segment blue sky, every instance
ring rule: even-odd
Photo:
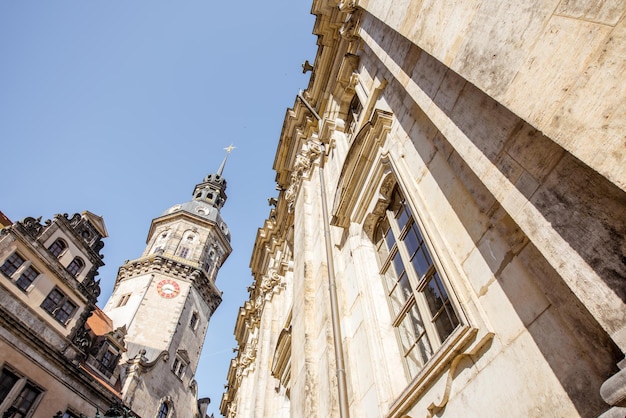
[[[212,398],[209,410],[219,416],[219,405],[235,341],[232,334],[238,308],[247,298],[246,288],[251,282],[249,262],[256,232],[270,211],[266,199],[276,195],[272,166],[285,112],[293,103],[299,88],[306,88],[310,74],[302,74],[301,63],[315,59],[316,38],[311,34],[314,22],[309,2],[286,0],[224,2],[203,0],[160,1],[123,1],[0,1],[0,177],[3,181],[0,208],[14,222],[28,216],[50,218],[56,213],[74,213],[88,210],[104,217],[109,234],[103,250],[105,265],[100,271],[102,294],[98,304],[103,307],[112,289],[118,267],[126,260],[141,256],[151,220],[172,205],[190,200],[193,187],[207,174],[216,171],[226,152],[222,149],[232,143],[236,148],[230,156],[224,174],[228,182],[228,201],[221,213],[231,229],[234,251],[218,275],[217,286],[224,292],[222,304],[212,318],[197,376],[200,396]]]

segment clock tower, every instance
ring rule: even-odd
[[[229,229],[219,213],[226,200],[226,182],[222,175],[228,155],[233,147],[228,147],[226,155],[216,174],[210,174],[194,187],[192,200],[171,207],[152,221],[147,239],[147,245],[140,258],[126,262],[119,270],[114,290],[104,309],[115,327],[125,327],[127,350],[121,362],[123,381],[122,391],[124,402],[142,417],[204,417],[202,403],[208,399],[198,401],[195,374],[210,318],[221,301],[221,293],[215,283],[219,269],[231,252]]]

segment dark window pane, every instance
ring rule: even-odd
[[[0,271],[2,271],[6,276],[10,277],[25,261],[19,254],[13,253],[5,262],[1,267],[0,265]]]
[[[395,273],[398,278],[405,273],[405,269],[400,253],[396,251],[392,261],[392,265]]]
[[[444,301],[441,296],[439,289],[437,285],[436,280],[431,279],[425,288],[424,293],[430,309],[432,316],[435,316],[444,305]]]
[[[71,316],[74,311],[76,307],[72,302],[68,301],[66,301],[61,307],[61,308],[56,311],[55,318],[61,322],[65,324]]]
[[[430,267],[430,262],[429,264],[422,247],[414,256],[412,260],[412,264],[417,276],[421,279]]]
[[[440,340],[442,342],[452,333],[458,324],[453,323],[452,320],[448,314],[448,310],[444,309],[439,316],[435,319],[434,323],[436,327],[439,334]]]
[[[63,293],[55,289],[49,293],[47,297],[42,304],[41,307],[51,314],[58,305],[63,297]]]
[[[167,418],[167,417],[169,410],[169,409],[166,403],[162,403],[159,409],[158,413],[157,418]]]
[[[55,240],[52,245],[48,248],[50,252],[53,256],[58,258],[61,253],[67,248],[67,244],[62,240],[60,239]]]
[[[410,216],[410,212],[407,212],[407,211],[404,205],[401,205],[397,213],[396,214],[396,219],[398,224],[399,230],[401,230],[405,227]]]
[[[22,417],[28,414],[36,399],[41,392],[38,388],[29,383],[27,383],[13,403],[13,405],[17,410],[18,414],[12,415],[15,417]]]
[[[17,376],[10,371],[6,369],[2,369],[0,376],[0,403],[3,402],[10,391],[19,379]]]
[[[410,257],[412,257],[417,249],[418,249],[420,244],[418,238],[415,234],[415,231],[411,228],[404,239],[405,244]]]
[[[28,288],[39,274],[32,266],[27,267],[21,275],[16,281],[16,285],[23,290],[27,290]]]
[[[74,278],[84,267],[84,262],[79,258],[77,257],[72,260],[72,262],[68,265],[67,269]]]

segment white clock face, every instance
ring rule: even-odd
[[[157,291],[159,295],[165,298],[173,298],[178,295],[180,291],[180,287],[176,281],[167,279],[160,281],[157,285]]]

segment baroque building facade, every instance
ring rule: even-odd
[[[5,216],[0,235],[0,414],[4,417],[53,417],[76,418],[81,414],[94,414],[97,410],[108,411],[112,403],[122,403],[117,360],[124,350],[124,331],[108,328],[96,304],[100,291],[99,282],[96,278],[98,268],[103,265],[100,252],[103,246],[102,238],[108,236],[101,218],[89,212],[72,215],[59,215],[42,223],[40,219],[28,218],[12,224]]]
[[[560,1],[513,2],[393,0],[312,1],[318,47],[314,64],[302,67],[313,72],[308,86],[286,113],[274,163],[279,194],[257,236],[251,260],[254,281],[249,288],[250,298],[240,309],[235,329],[238,348],[230,367],[220,409],[225,417],[430,417],[434,416],[623,417],[626,411],[626,262],[626,211],[624,49],[626,34],[624,2]]]
[[[28,218],[12,224],[4,215],[0,216],[0,365],[0,415],[4,418],[75,418],[89,416],[176,418],[205,418],[210,399],[199,398],[195,376],[210,317],[221,302],[221,293],[215,283],[219,269],[231,252],[230,233],[219,211],[226,201],[226,181],[222,176],[227,156],[215,174],[210,174],[195,187],[191,201],[173,206],[152,221],[145,250],[139,259],[128,261],[120,267],[113,292],[102,311],[95,305],[100,292],[97,269],[104,264],[100,252],[107,233],[102,218],[89,212],[72,215],[59,215],[42,223],[40,219]]]

